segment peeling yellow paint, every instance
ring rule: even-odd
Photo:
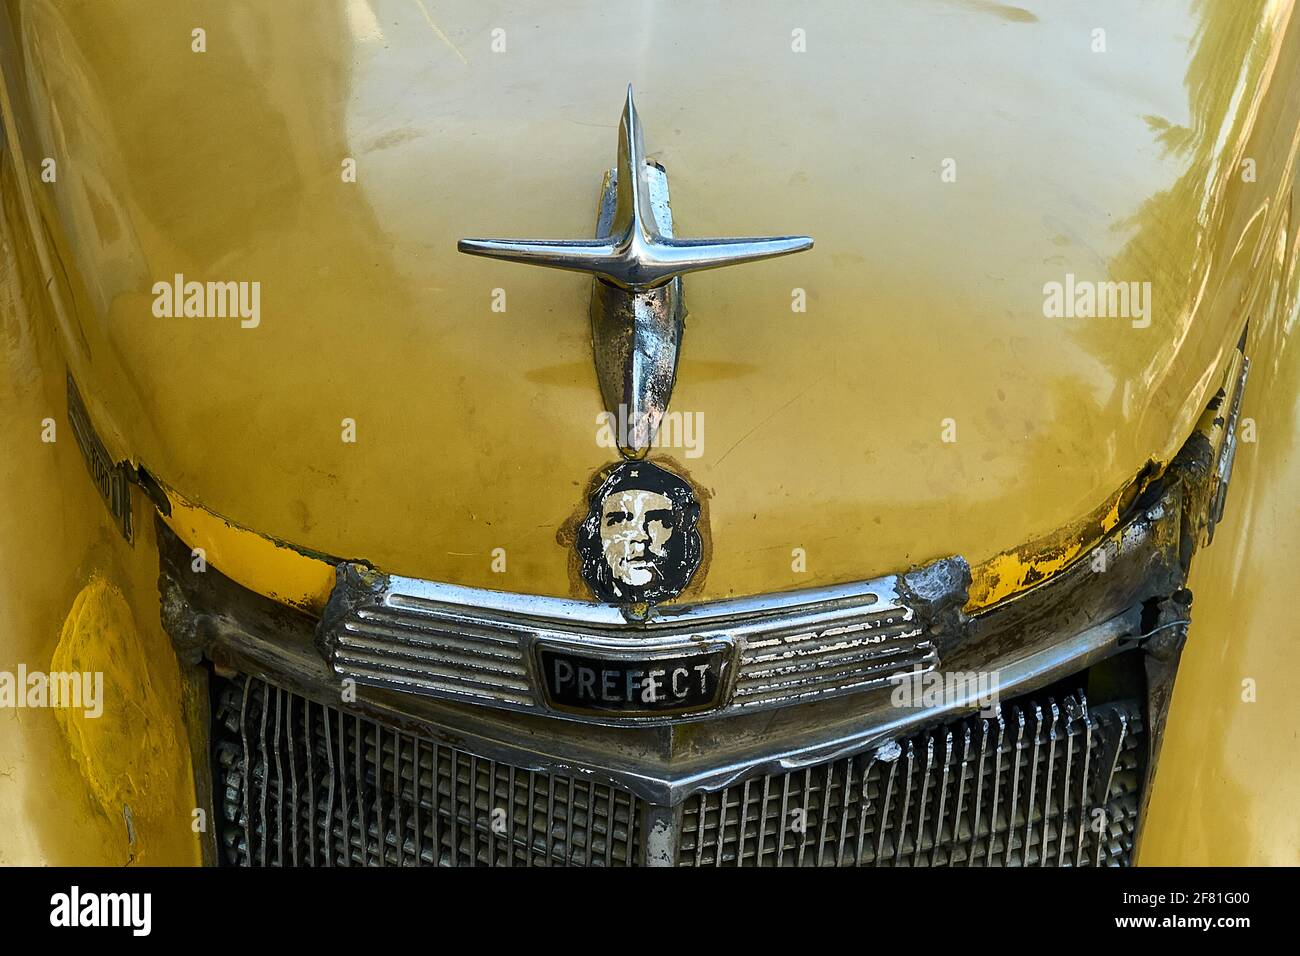
[[[1064,570],[1083,554],[1090,552],[1119,524],[1123,511],[1163,469],[1149,466],[1143,473],[1110,496],[1103,504],[1088,515],[1048,535],[997,555],[973,567],[967,611],[983,609],[1015,595]]]
[[[250,590],[294,607],[317,613],[324,607],[334,583],[335,574],[333,565],[323,559],[310,556],[255,532],[234,524],[186,499],[170,489],[165,489],[172,512],[162,520],[192,549],[202,549],[205,561],[223,574]]]
[[[72,708],[55,709],[55,716],[76,765],[96,802],[116,827],[118,856],[137,863],[148,863],[151,859],[176,860],[175,848],[188,841],[195,803],[187,738],[180,711],[181,686],[177,665],[167,646],[150,647],[150,638],[137,627],[125,598],[115,586],[94,575],[75,598],[50,661],[50,672],[102,674],[102,713]]]
[[[998,555],[973,570],[971,595],[967,609],[987,607],[1015,594],[1062,570],[1085,548],[1081,540],[1044,554],[1027,555],[1018,550]]]

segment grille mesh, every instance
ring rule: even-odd
[[[634,796],[604,785],[520,769],[465,753],[314,702],[254,678],[213,679],[214,716],[213,741],[221,848],[226,863],[245,866],[416,865],[470,866],[631,865],[639,845],[639,804]]]
[[[678,863],[687,866],[1011,865],[1128,865],[1138,816],[1142,731],[1138,707],[1131,703],[1106,704],[1091,711],[1081,690],[1062,699],[1024,700],[1003,706],[997,719],[974,718],[920,734],[878,751],[786,774],[773,775],[688,799],[684,811]]]
[[[913,736],[875,751],[784,774],[770,775],[688,798],[680,816],[678,864],[686,866],[1019,865],[1128,866],[1137,824],[1145,738],[1138,705],[1128,700],[1090,708],[1083,691],[1005,703],[996,719],[973,717]],[[307,699],[254,678],[213,678],[213,747],[221,849],[225,863],[236,865],[628,866],[640,862],[642,803],[630,794],[603,784],[529,771],[482,758]]]

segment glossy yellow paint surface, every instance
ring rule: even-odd
[[[959,0],[867,5],[506,3],[353,1],[123,4],[4,0],[0,39],[6,145],[17,173],[5,195],[24,291],[47,348],[11,336],[5,350],[62,423],[62,364],[73,372],[110,452],[144,466],[171,492],[173,528],[234,579],[293,604],[317,607],[329,580],[304,551],[366,560],[386,571],[490,588],[581,597],[560,528],[582,509],[587,480],[613,453],[596,442],[601,404],[590,353],[585,279],[456,255],[461,235],[587,236],[627,82],[635,83],[651,156],[667,167],[680,235],[809,232],[818,246],[798,257],[692,276],[674,411],[703,416],[702,454],[666,449],[708,498],[712,561],[694,599],[858,580],[956,552],[976,565],[973,605],[989,604],[1065,566],[1113,523],[1137,476],[1170,460],[1205,407],[1247,318],[1256,367],[1246,401],[1261,424],[1260,445],[1241,454],[1249,492],[1234,484],[1229,523],[1194,568],[1198,621],[1179,684],[1142,856],[1160,862],[1279,859],[1275,815],[1300,786],[1300,770],[1265,757],[1261,733],[1300,722],[1284,691],[1239,708],[1230,697],[1243,675],[1297,672],[1296,627],[1259,595],[1294,578],[1294,518],[1280,534],[1296,485],[1293,199],[1300,99],[1300,28],[1290,0],[1005,5]],[[0,606],[24,635],[18,656],[50,653],[74,600],[100,569],[156,641],[156,556],[147,519],[133,551],[114,541],[67,441],[57,469],[8,475],[11,502],[66,477],[77,501],[4,518],[33,549],[62,520],[68,529],[38,570],[45,596]],[[154,316],[152,287],[173,278],[261,283],[261,322]],[[1044,318],[1044,285],[1066,279],[1152,283],[1152,320]],[[5,788],[0,813],[32,813],[33,779]],[[19,765],[52,739],[53,725],[12,737]],[[20,857],[60,859],[46,820]],[[25,436],[33,409],[15,404],[2,425]],[[158,844],[183,858],[188,833]],[[493,548],[507,551],[507,572],[492,572]],[[82,815],[107,827],[92,795]]]
[[[1243,403],[1239,445],[1225,519],[1212,545],[1196,555],[1189,584],[1195,596],[1189,640],[1178,673],[1168,728],[1138,858],[1141,864],[1300,865],[1300,824],[1293,809],[1300,800],[1300,622],[1294,603],[1300,548],[1300,346],[1300,197],[1293,194],[1282,210],[1280,226],[1257,262],[1248,353],[1254,357]],[[1296,126],[1264,114],[1254,148],[1263,154],[1291,137],[1294,151]],[[1278,68],[1300,76],[1300,52],[1292,48]]]
[[[858,579],[957,552],[977,564],[1094,513],[1151,459],[1168,460],[1195,421],[1238,326],[1236,286],[1254,248],[1234,250],[1240,230],[1281,188],[1267,170],[1248,189],[1233,172],[1290,5],[1278,4],[1260,29],[1240,4],[1040,5],[1022,18],[988,4],[810,5],[796,17],[778,7],[646,3],[630,11],[594,4],[165,4],[144,18],[118,6],[9,2],[15,33],[6,76],[28,192],[47,238],[68,361],[110,443],[197,505],[282,542],[436,580],[551,594],[576,594],[557,529],[578,510],[587,478],[612,455],[596,441],[600,402],[591,360],[583,278],[457,256],[462,234],[583,235],[590,232],[626,81],[635,82],[653,157],[668,167],[682,235],[809,230],[819,244],[801,257],[690,277],[688,323],[673,410],[704,416],[703,455],[681,460],[710,499],[713,560],[699,598]],[[1153,321],[1044,319],[1042,286],[1066,277],[1152,282]],[[175,276],[261,282],[261,322],[154,317],[151,287]],[[938,49],[946,65],[917,80],[916,49]],[[1091,29],[1112,21],[1107,53],[1091,52]],[[40,182],[44,156],[59,162],[58,182]],[[206,53],[191,52],[192,28],[206,29]],[[492,28],[505,29],[506,53],[491,53]],[[490,570],[496,547],[510,556],[505,575]],[[791,51],[793,28],[806,30],[808,52]],[[791,312],[793,289],[807,293],[807,313]],[[356,421],[356,443],[341,441],[344,418]],[[807,552],[806,572],[792,571],[793,548]],[[957,182],[940,179],[946,158],[956,160]],[[357,161],[355,184],[340,176],[344,159]],[[492,312],[493,289],[505,290],[506,312]],[[168,82],[142,82],[134,62]]]
[[[1300,352],[1294,340],[1300,315],[1296,273],[1292,276],[1277,361],[1253,367],[1242,414],[1259,420],[1258,443],[1243,445],[1237,459],[1227,518],[1213,545],[1197,556],[1190,583],[1194,594],[1193,623],[1178,674],[1169,724],[1138,859],[1144,865],[1300,865],[1300,821],[1293,810],[1300,801],[1300,634],[1294,599],[1300,541],[1296,491],[1300,488],[1300,403]],[[1288,237],[1291,263],[1300,251],[1294,234]]]

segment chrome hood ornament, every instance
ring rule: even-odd
[[[674,237],[666,171],[659,165],[647,161],[640,123],[630,85],[620,125],[617,166],[606,173],[594,240],[517,240],[463,239],[457,244],[460,252],[522,263],[589,273],[595,276],[590,312],[596,368],[604,402],[611,413],[628,423],[627,434],[619,436],[620,450],[629,459],[646,455],[672,394],[684,316],[681,276],[690,272],[744,263],[803,251],[813,246],[811,237],[678,239]]]

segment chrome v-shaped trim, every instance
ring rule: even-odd
[[[461,239],[457,248],[464,253],[541,266],[591,273],[624,289],[636,290],[658,287],[685,273],[749,262],[803,251],[813,247],[813,239],[806,236],[739,238],[677,239],[663,232],[653,213],[641,126],[630,85],[620,125],[615,213],[609,236],[590,240],[539,240]]]

